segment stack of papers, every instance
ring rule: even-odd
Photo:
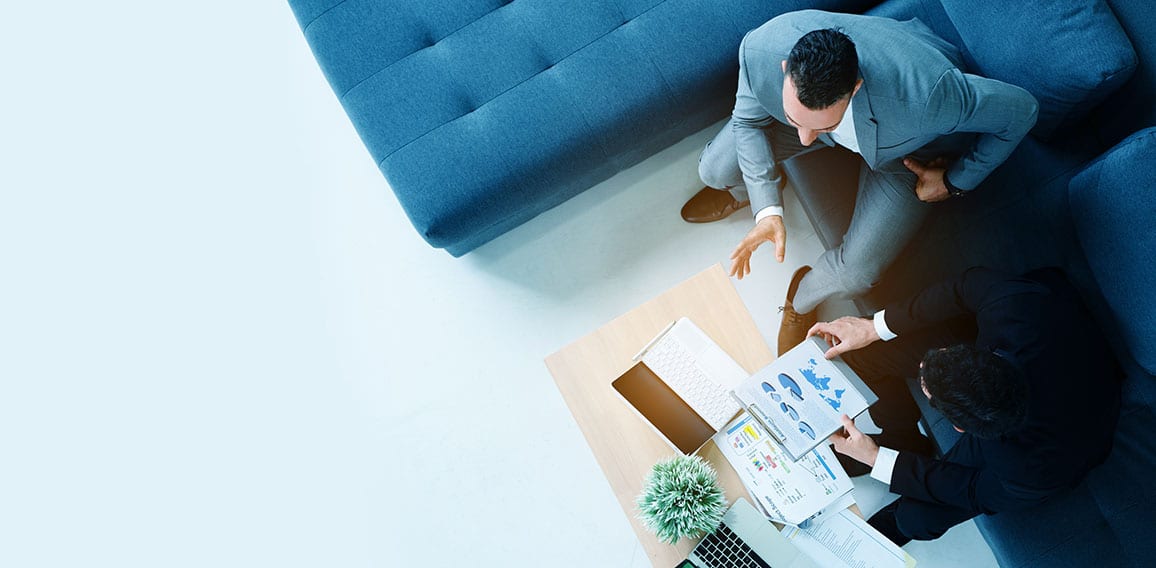
[[[715,443],[738,473],[747,489],[771,519],[791,525],[797,525],[811,518],[850,492],[853,487],[850,479],[838,464],[830,447],[824,445],[806,454],[799,460],[792,459],[769,433],[745,410],[714,437]]]

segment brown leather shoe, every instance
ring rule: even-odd
[[[684,220],[691,223],[707,223],[717,221],[725,218],[737,211],[749,206],[750,201],[737,201],[728,190],[719,190],[709,187],[705,187],[688,200],[681,210],[681,215]]]
[[[804,340],[808,331],[817,322],[817,309],[803,315],[794,310],[793,300],[800,282],[805,274],[811,270],[811,266],[803,266],[795,272],[789,285],[784,304],[780,309],[783,315],[778,338],[778,354],[781,356]]]

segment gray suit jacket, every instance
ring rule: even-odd
[[[762,129],[771,127],[776,121],[789,126],[783,112],[782,95],[784,76],[781,65],[800,36],[817,29],[838,28],[855,42],[863,85],[853,99],[855,130],[863,160],[874,171],[907,172],[901,160],[909,154],[926,159],[947,153],[959,156],[945,173],[951,184],[963,190],[972,190],[1004,161],[1035,123],[1038,103],[1027,91],[1005,83],[961,72],[961,58],[956,48],[940,38],[918,20],[900,22],[885,18],[807,10],[780,15],[747,34],[739,49],[739,83],[732,120],[741,168],[754,211],[773,205],[782,205],[782,182],[773,149]],[[835,145],[828,134],[819,137],[826,145]]]

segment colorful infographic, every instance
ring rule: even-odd
[[[796,525],[809,518],[851,490],[853,484],[840,467],[829,447],[823,446],[807,454],[800,460],[793,460],[748,412],[743,412],[715,437],[716,443],[739,474],[748,490],[777,521]]]

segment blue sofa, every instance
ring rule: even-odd
[[[1080,291],[1115,347],[1126,373],[1120,422],[1110,458],[1073,491],[1028,511],[980,517],[976,522],[1003,567],[1156,566],[1156,436],[1156,290],[1156,232],[1156,38],[1156,14],[1145,0],[1027,3],[1010,3],[987,0],[891,0],[868,12],[902,19],[917,17],[960,48],[972,70],[1028,88],[1041,102],[1040,122],[1005,164],[969,196],[937,205],[932,216],[867,298],[858,302],[864,313],[976,264],[1018,272],[1045,266],[1061,266]],[[827,149],[792,160],[786,171],[824,246],[837,247],[850,220],[858,172],[856,158],[842,149]],[[924,422],[942,452],[948,450],[959,436],[937,412],[923,404]],[[926,400],[914,382],[910,383],[916,401]],[[1080,416],[1071,416],[1071,428],[1080,428]]]
[[[315,56],[350,118],[418,232],[430,243],[458,257],[729,114],[737,81],[737,51],[742,35],[778,14],[808,7],[859,12],[876,3],[867,0],[618,0],[288,0]]]

